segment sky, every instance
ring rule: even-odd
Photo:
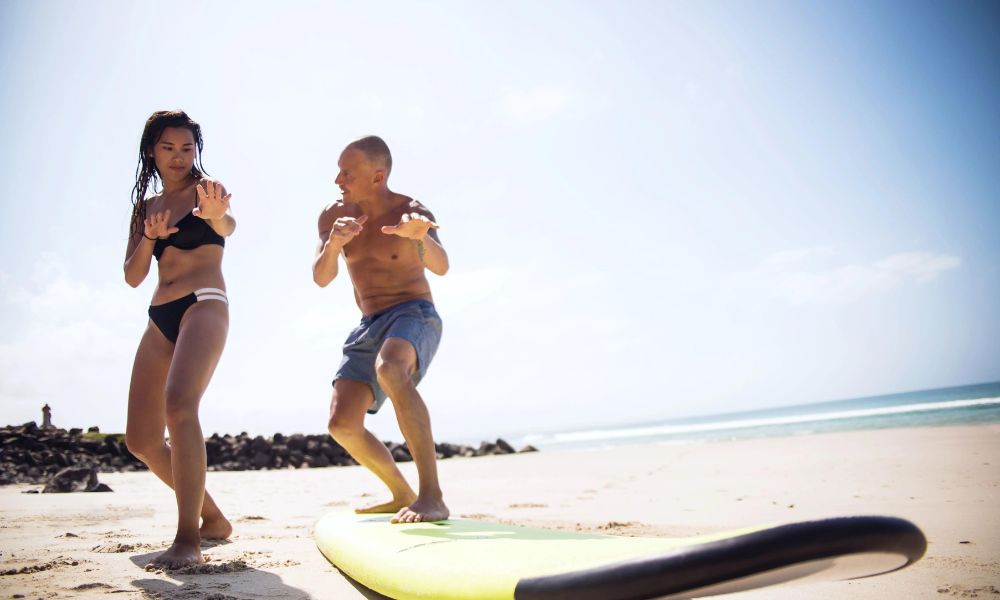
[[[452,268],[443,278],[427,273],[445,329],[441,347],[421,387],[439,441],[465,442],[537,432],[597,427],[1000,380],[1000,54],[1000,8],[986,1],[518,2],[400,1],[348,2],[0,0],[0,413],[5,424],[37,420],[48,402],[56,425],[124,431],[130,370],[156,280],[153,272],[137,290],[125,284],[122,271],[139,139],[144,121],[155,109],[182,108],[204,128],[204,166],[230,190],[238,231],[227,241],[224,266],[232,319],[226,350],[200,408],[205,432],[323,432],[342,341],[361,318],[345,275],[321,290],[311,280],[317,216],[338,197],[336,159],[346,143],[368,133],[383,136],[394,154],[390,188],[420,200],[435,213]],[[389,406],[367,423],[383,439],[402,439]]]

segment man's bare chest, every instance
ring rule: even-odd
[[[366,223],[363,231],[344,247],[345,258],[350,262],[359,261],[373,261],[391,263],[398,261],[406,262],[416,255],[414,241],[391,234],[382,233],[381,229],[383,225],[394,224],[394,222],[387,222]]]

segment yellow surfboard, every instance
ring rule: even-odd
[[[875,575],[900,569],[920,559],[927,546],[922,532],[909,521],[888,517],[849,517],[754,528],[686,538],[625,537],[530,528],[476,520],[452,519],[440,523],[390,524],[388,515],[359,515],[349,512],[334,512],[323,517],[316,525],[315,539],[320,552],[343,573],[370,589],[396,600],[524,600],[543,599],[604,600],[651,598],[692,598],[733,592],[793,581],[848,579]]]

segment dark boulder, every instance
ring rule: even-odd
[[[251,449],[254,453],[269,453],[271,448],[271,444],[261,436],[256,436],[252,441],[250,445]]]
[[[257,452],[254,456],[253,460],[253,464],[256,469],[263,469],[269,466],[271,462],[271,458],[269,453],[261,452]]]
[[[393,444],[390,448],[390,452],[396,462],[407,462],[412,461],[412,456],[405,444]]]
[[[287,447],[291,450],[298,451],[303,451],[306,447],[306,440],[304,435],[300,434],[293,434],[287,439],[286,443]]]
[[[60,493],[81,492],[112,491],[109,487],[98,482],[97,469],[95,465],[81,465],[62,469],[55,474],[42,490],[43,493]]]
[[[496,439],[496,454],[510,454],[515,453],[515,449],[511,445],[501,438]]]

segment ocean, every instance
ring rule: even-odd
[[[989,423],[1000,422],[1000,382],[979,384],[748,411],[595,429],[532,434],[522,437],[521,442],[542,449],[583,449],[655,443],[669,444],[811,434],[827,432],[887,428]]]

